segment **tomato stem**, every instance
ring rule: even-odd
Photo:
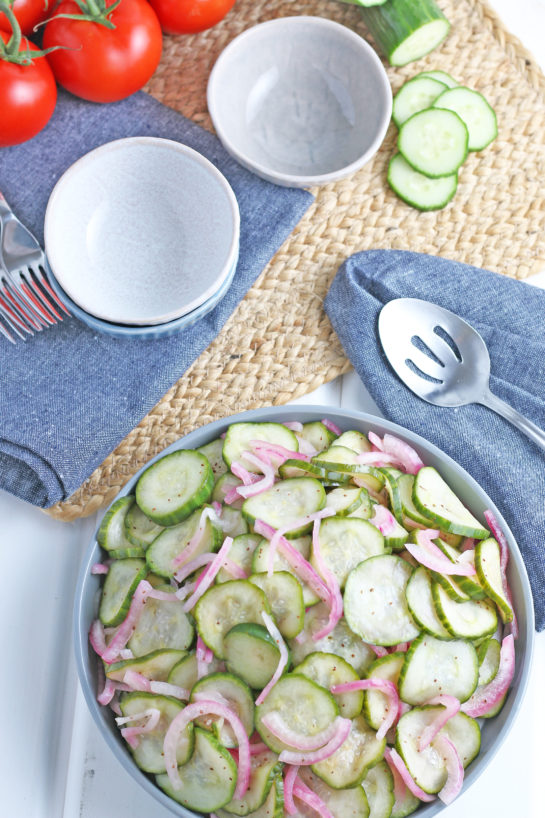
[[[47,54],[64,46],[55,46],[42,50],[29,48],[27,39],[22,36],[20,25],[13,11],[13,0],[0,0],[0,12],[4,13],[10,24],[12,32],[10,37],[6,44],[0,37],[0,60],[20,65],[30,65],[34,59],[45,56]]]
[[[78,21],[86,21],[98,24],[110,29],[116,29],[116,25],[108,18],[114,10],[120,4],[121,0],[116,0],[107,7],[106,0],[74,0],[81,13],[65,13],[55,14],[51,17],[39,23],[36,27],[45,25],[52,20],[61,18],[66,19],[72,19]],[[4,1],[5,0],[0,0],[0,4]]]

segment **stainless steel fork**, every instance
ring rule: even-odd
[[[71,315],[51,287],[47,278],[45,263],[45,255],[37,239],[17,218],[0,191],[0,316],[12,331],[20,337],[25,337],[23,333],[31,334],[64,319],[61,312]]]

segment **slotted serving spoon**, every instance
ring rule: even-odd
[[[407,387],[426,402],[444,407],[453,407],[474,403],[484,405],[509,421],[532,440],[536,445],[545,451],[545,432],[491,392],[489,387],[490,359],[485,342],[476,330],[457,315],[430,302],[411,298],[400,298],[388,302],[381,310],[378,322],[379,335],[384,352],[395,372]]]

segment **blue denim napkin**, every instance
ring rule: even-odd
[[[501,510],[523,554],[533,591],[537,630],[545,629],[545,454],[509,423],[482,406],[472,405],[451,409],[432,406],[415,396],[395,375],[382,351],[377,330],[378,313],[385,303],[398,297],[414,297],[431,301],[458,314],[479,331],[488,346],[491,360],[491,390],[541,427],[545,429],[545,337],[543,333],[543,318],[545,314],[545,291],[519,281],[471,266],[427,255],[393,250],[374,250],[356,254],[343,263],[334,280],[325,301],[326,311],[352,364],[385,417],[421,435],[447,453],[473,476]]]
[[[43,241],[43,219],[48,199],[55,182],[74,161],[93,148],[112,140],[128,136],[151,135],[177,140],[199,151],[217,166],[230,182],[238,201],[241,217],[240,256],[233,283],[222,301],[197,324],[172,337],[156,340],[119,339],[95,332],[73,317],[14,346],[0,338],[0,487],[36,505],[47,507],[70,496],[180,377],[220,331],[224,323],[314,199],[307,191],[279,187],[260,179],[232,160],[214,136],[142,92],[118,103],[103,106],[81,101],[61,91],[53,118],[45,129],[27,144],[0,150],[0,188],[20,219]]]

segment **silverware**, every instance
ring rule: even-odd
[[[545,432],[489,390],[490,358],[485,342],[476,330],[454,313],[424,300],[409,298],[391,300],[381,310],[378,322],[379,337],[386,356],[395,372],[407,387],[426,402],[444,407],[453,407],[474,403],[484,405],[509,421],[545,451]]]
[[[17,218],[0,191],[0,315],[11,330],[21,337],[25,337],[22,333],[31,334],[64,319],[61,312],[70,314],[52,289],[47,278],[45,254],[36,238]]]

